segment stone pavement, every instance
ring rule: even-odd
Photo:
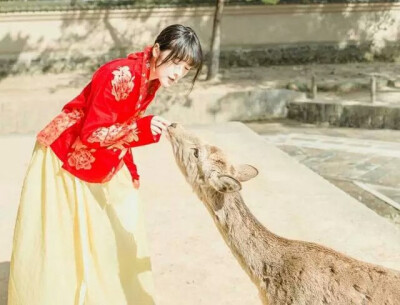
[[[288,120],[276,120],[267,122],[250,123],[246,125],[260,134],[270,143],[276,146],[329,181],[345,191],[380,215],[400,226],[400,130],[368,130],[352,128],[338,128],[306,124]]]
[[[259,169],[260,175],[244,184],[242,194],[247,205],[260,221],[273,232],[288,238],[307,240],[323,244],[369,262],[377,263],[400,270],[400,229],[305,166],[240,123],[224,123],[209,125],[194,125],[189,128],[204,139],[221,147],[234,162],[251,164]],[[189,187],[175,164],[169,143],[163,137],[159,144],[134,149],[142,179],[141,198],[147,202],[146,221],[157,294],[157,305],[210,304],[228,305],[260,304],[256,290],[223,241],[208,212]],[[33,145],[34,136],[0,136],[0,145],[2,151],[0,181],[1,194],[0,209],[0,276],[6,276],[8,271],[11,246],[12,230],[15,219],[20,188]],[[5,295],[7,279],[3,277],[0,281],[0,305],[5,305]],[[263,131],[267,134],[279,129],[289,131],[286,127],[263,125]]]

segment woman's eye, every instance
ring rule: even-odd
[[[191,68],[189,67],[185,67],[185,68],[188,72]]]
[[[194,152],[193,153],[196,158],[198,158],[198,156],[199,150],[197,148],[193,148]]]

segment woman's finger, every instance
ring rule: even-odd
[[[158,121],[153,121],[152,124],[152,126],[154,126],[158,127],[163,130],[166,130],[167,126],[162,123]]]
[[[172,123],[171,122],[164,118],[159,116],[156,116],[152,118],[157,120],[155,121],[158,121],[167,126],[168,126]]]
[[[162,133],[162,130],[159,128],[155,126],[154,125],[151,129],[152,132],[156,134],[161,133]]]
[[[151,130],[154,135],[157,134],[161,134],[162,132],[162,131],[159,127],[152,125],[151,128]]]

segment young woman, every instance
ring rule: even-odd
[[[202,52],[199,39],[191,28],[180,25],[170,25],[158,35],[153,46],[145,48],[143,52],[131,54],[126,58],[113,60],[100,67],[94,74],[90,82],[78,96],[64,106],[61,112],[39,133],[23,186],[14,235],[13,249],[9,282],[8,305],[154,305],[151,266],[146,241],[141,203],[138,197],[139,177],[130,148],[158,142],[163,131],[170,123],[162,117],[143,114],[160,86],[169,87],[186,75],[191,69],[195,69],[194,84],[202,65]]]

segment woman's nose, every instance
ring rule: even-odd
[[[181,76],[183,72],[183,68],[181,66],[177,66],[175,69],[174,73],[175,75],[175,77],[179,77]]]

